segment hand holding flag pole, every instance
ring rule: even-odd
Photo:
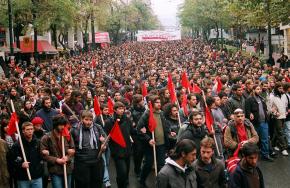
[[[64,174],[64,178],[65,188],[68,188],[67,173],[66,162],[64,165],[63,163]],[[65,156],[65,152],[64,137],[66,137],[62,134],[61,138],[62,146],[62,155],[64,159]]]
[[[16,126],[17,133],[19,136],[19,140],[20,146],[24,161],[25,162],[27,163],[27,160],[23,145],[23,144],[20,132],[17,118],[16,117],[14,126]],[[14,114],[15,117],[17,115],[13,113],[17,113],[15,111],[13,100],[11,99],[10,101],[13,114]],[[27,169],[26,167],[27,175],[30,182],[32,180],[31,177],[30,171],[28,167]]]
[[[153,154],[154,162],[155,176],[157,176],[157,168],[156,153],[155,138],[155,136],[154,131],[157,126],[157,125],[156,121],[154,117],[152,104],[153,103],[149,102],[149,116],[148,127],[150,131],[152,134],[152,140],[154,141],[153,148]]]

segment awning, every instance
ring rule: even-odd
[[[10,47],[5,46],[1,46],[3,47],[0,47],[0,52],[10,53]],[[14,47],[14,52],[17,52],[15,53],[22,51],[18,48]]]
[[[58,52],[53,46],[48,43],[48,41],[44,40],[38,40],[37,43],[37,50],[39,53],[54,54],[58,53]],[[20,42],[20,47],[21,53],[33,53],[34,51],[34,42],[35,41],[31,40],[27,42],[21,41]],[[15,46],[16,46],[15,42],[14,45]]]

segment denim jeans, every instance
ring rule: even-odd
[[[65,184],[64,180],[64,176],[63,175],[59,175],[51,174],[51,176],[52,188],[61,188],[65,187],[64,184]],[[68,188],[71,188],[71,175],[69,174],[68,173],[67,178]]]
[[[262,122],[264,123],[260,123],[260,124],[256,129],[256,130],[258,134],[260,139],[261,150],[261,154],[264,158],[265,157],[269,156],[269,130],[268,123],[266,122]]]
[[[39,179],[34,179],[31,181],[17,181],[18,187],[19,188],[42,188],[42,178],[37,178]]]
[[[108,182],[110,182],[109,172],[108,171],[109,166],[110,154],[111,156],[110,151],[110,149],[109,148],[105,151],[106,152],[102,154],[102,157],[104,161],[104,176],[103,180],[104,184]]]
[[[287,121],[285,122],[284,131],[287,138],[288,144],[288,148],[290,145],[290,121]]]

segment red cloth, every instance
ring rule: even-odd
[[[205,111],[205,121],[207,128],[209,132],[212,132],[212,128],[213,130],[212,126],[214,122],[211,112],[211,111],[208,106],[207,108],[206,106]]]
[[[181,78],[181,85],[187,89],[188,91],[188,88],[191,92],[192,88],[192,87],[187,77],[186,72],[183,72]]]
[[[202,92],[201,88],[197,85],[194,83],[193,82],[192,92],[194,93],[198,93],[198,94]]]
[[[10,120],[7,127],[7,134],[11,136],[12,135],[17,131],[16,123],[18,120],[16,112],[13,112],[11,116]]]
[[[110,135],[111,139],[122,147],[124,148],[126,147],[126,143],[122,133],[119,125],[118,120],[117,120],[114,125],[110,132]]]
[[[97,97],[95,95],[94,100],[94,109],[96,117],[97,116],[99,116],[103,113],[101,111],[99,102]]]
[[[44,122],[44,120],[43,119],[39,117],[34,117],[36,118],[32,118],[34,119],[30,122],[34,125],[41,124],[41,126]]]
[[[68,129],[68,125],[66,125],[62,131],[62,136],[64,136],[69,142],[71,138],[70,136],[70,133]]]
[[[96,67],[96,60],[93,58],[91,64],[93,69],[94,68]]]
[[[149,116],[148,127],[151,132],[153,132],[157,126],[157,125],[156,121],[154,117],[152,104],[153,103],[149,102]]]
[[[169,91],[170,95],[171,102],[174,103],[175,103],[177,99],[176,97],[174,84],[173,83],[171,74],[168,74],[168,82],[167,87]]]
[[[108,113],[111,115],[115,114],[114,113],[114,107],[113,109],[114,104],[111,98],[109,96],[108,98],[107,104],[108,106]]]
[[[216,79],[217,83],[217,87],[216,90],[218,94],[221,90],[223,86],[222,81],[221,83],[220,77],[218,77]]]
[[[236,128],[239,142],[242,142],[248,140],[247,135],[246,129],[244,125],[236,125]]]
[[[182,105],[183,111],[185,116],[188,116],[189,112],[188,114],[187,103],[187,96],[184,94],[182,97],[182,102],[181,107]]]

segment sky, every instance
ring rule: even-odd
[[[177,14],[179,5],[183,3],[182,2],[185,0],[151,0],[151,5],[154,12],[157,16],[162,25],[165,29],[171,28],[178,27],[179,23],[178,22]]]

